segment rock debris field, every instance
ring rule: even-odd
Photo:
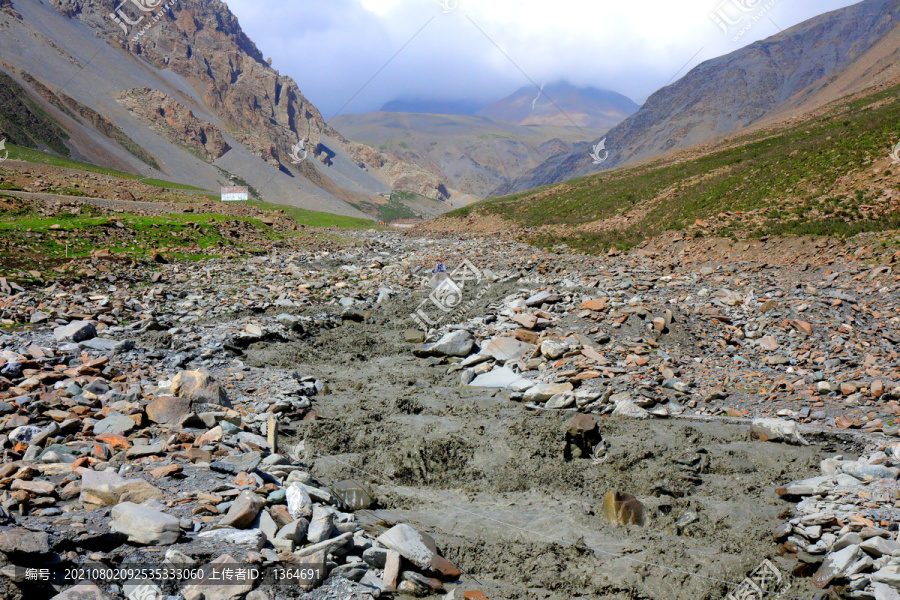
[[[688,251],[597,257],[546,251],[492,237],[427,238],[361,231],[318,251],[274,242],[265,254],[184,262],[141,264],[95,256],[74,279],[22,284],[0,279],[0,597],[32,600],[223,600],[419,598],[563,599],[900,598],[900,438],[900,286],[889,256],[828,243],[806,258],[724,255]],[[446,275],[431,276],[438,257],[449,267]]]

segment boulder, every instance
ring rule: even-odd
[[[420,533],[408,524],[398,524],[377,538],[378,542],[383,546],[396,552],[421,569],[429,569],[437,555],[437,547],[433,539],[428,535]]]
[[[246,596],[256,586],[256,581],[252,578],[242,581],[235,578],[223,583],[219,574],[225,568],[237,568],[249,566],[228,555],[222,555],[204,567],[202,571],[204,578],[194,582],[184,588],[181,595],[187,599],[202,597],[205,600],[237,600]]]
[[[447,334],[435,343],[425,345],[413,352],[416,356],[423,357],[459,357],[464,358],[470,355],[475,345],[474,337],[467,331],[459,330]]]
[[[558,384],[542,383],[529,388],[524,395],[524,400],[527,402],[541,403],[546,401],[558,394],[572,391],[574,388],[571,383],[562,383]]]
[[[550,360],[555,360],[560,358],[568,351],[569,347],[565,342],[554,340],[545,340],[541,345],[540,350],[543,357]]]
[[[295,519],[311,517],[313,509],[313,503],[306,486],[300,483],[292,483],[286,491],[286,497],[289,514]]]
[[[146,408],[146,413],[149,420],[159,424],[168,424],[173,425],[180,422],[191,413],[191,407],[192,403],[191,399],[186,397],[166,396],[161,396],[148,404]]]
[[[808,443],[799,433],[796,422],[783,419],[771,418],[755,419],[751,425],[750,435],[752,440],[779,442],[783,442],[798,445],[808,445]]]
[[[534,350],[533,346],[510,337],[497,337],[488,341],[482,345],[480,353],[499,361],[516,361],[532,354]]]
[[[223,528],[246,529],[253,523],[266,503],[265,499],[252,492],[244,491],[238,497],[232,504],[225,516],[218,522],[217,527]]]
[[[850,568],[861,556],[861,551],[858,545],[851,545],[828,555],[817,572],[813,575],[813,583],[817,588],[822,589],[828,586],[833,580],[842,578],[847,575]]]
[[[127,535],[130,542],[146,545],[170,545],[175,543],[180,536],[180,527],[178,519],[148,506],[125,502],[114,507],[111,514],[110,530]]]
[[[335,515],[332,508],[321,506],[316,506],[313,511],[313,515],[308,528],[307,535],[308,541],[312,544],[318,544],[330,539],[333,528],[334,530]]]
[[[636,419],[645,419],[650,418],[650,413],[633,402],[629,400],[623,400],[617,404],[611,416],[618,417]]]
[[[195,371],[182,371],[172,380],[171,391],[176,396],[187,398],[197,402],[222,406],[230,408],[231,404],[223,387],[206,369]]]
[[[51,549],[50,542],[50,535],[44,532],[34,532],[27,529],[15,527],[2,527],[0,530],[0,552],[7,554],[24,554],[37,555],[49,553]]]
[[[84,321],[75,321],[63,326],[58,327],[53,331],[57,342],[81,342],[96,337],[97,333],[95,325],[92,323]]]
[[[110,413],[107,417],[94,424],[93,430],[95,435],[108,434],[123,434],[135,428],[137,423],[129,417],[118,413]]]

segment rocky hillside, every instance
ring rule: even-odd
[[[547,125],[522,125],[475,116],[384,112],[376,112],[356,115],[341,115],[333,120],[334,125],[352,139],[366,144],[395,159],[394,165],[417,164],[444,178],[448,199],[455,203],[485,198],[492,190],[537,166],[549,157],[572,149],[577,142],[591,139],[603,130]]]
[[[895,29],[900,12],[900,0],[867,0],[858,4],[816,17],[765,40],[752,44],[733,53],[702,63],[677,82],[656,92],[640,110],[609,132],[606,143],[610,156],[601,168],[609,168],[708,140],[752,124],[779,112],[787,105],[797,109],[797,98],[829,86],[832,78],[849,69]],[[529,173],[494,191],[496,195],[522,191],[598,171],[589,155],[590,145],[585,143],[571,152],[555,156]]]
[[[7,10],[0,12],[0,26],[10,31],[0,39],[0,72],[11,79],[21,106],[0,107],[0,124],[12,142],[111,167],[215,190],[220,184],[247,182],[261,198],[305,208],[348,215],[377,217],[376,199],[396,187],[390,173],[402,172],[406,182],[412,181],[416,191],[440,198],[441,177],[414,164],[383,170],[361,163],[354,145],[327,124],[316,107],[304,97],[295,81],[273,69],[222,2],[209,0],[158,7],[143,14],[132,4],[121,5],[112,0],[52,0],[50,6],[25,0],[16,0],[14,6],[21,18]],[[291,155],[295,143],[306,140],[307,160],[298,163]],[[57,101],[65,97],[86,110],[71,111]],[[397,158],[376,153],[375,162],[393,164]],[[31,114],[40,116],[36,132]],[[109,135],[114,128],[124,133],[120,136]],[[52,125],[59,129],[46,139]],[[96,118],[83,118],[89,110]],[[96,127],[101,120],[109,126]]]
[[[856,95],[816,111],[799,120],[688,149],[630,166],[491,200],[451,213],[440,227],[456,231],[514,229],[530,240],[545,245],[563,242],[571,246],[592,250],[633,247],[655,237],[689,239],[715,235],[732,239],[759,238],[776,235],[820,235],[841,236],[900,228],[900,163],[891,156],[900,112],[900,85]]]

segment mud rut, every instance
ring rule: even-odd
[[[739,582],[767,557],[775,562],[792,582],[791,596],[812,597],[809,580],[790,578],[791,563],[776,558],[772,532],[789,505],[779,500],[773,489],[784,482],[814,476],[826,451],[853,454],[850,448],[817,444],[805,448],[748,441],[748,424],[683,420],[643,421],[601,420],[603,437],[609,444],[608,458],[600,464],[590,459],[566,460],[563,453],[565,427],[574,412],[529,412],[500,392],[459,387],[457,374],[447,374],[448,366],[415,358],[402,338],[415,299],[377,311],[371,324],[349,324],[300,343],[273,346],[249,351],[247,364],[314,374],[328,383],[328,393],[318,399],[319,420],[301,422],[298,432],[299,451],[317,478],[326,482],[352,478],[370,485],[377,491],[380,509],[369,511],[370,526],[377,531],[386,523],[407,522],[433,535],[444,554],[464,571],[462,590],[480,589],[491,599],[661,599],[719,600],[729,593],[727,582]],[[602,497],[611,490],[634,494],[645,504],[646,527],[614,527],[601,516]]]

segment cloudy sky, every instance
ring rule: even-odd
[[[573,83],[617,90],[638,102],[701,62],[727,53],[817,15],[857,2],[853,0],[616,0],[298,0],[228,0],[228,5],[265,56],[273,58],[273,67],[297,80],[302,92],[330,119],[337,113],[359,113],[379,109],[385,102],[399,98],[494,101],[526,85],[565,79]],[[717,14],[724,25],[718,25],[710,15]]]

